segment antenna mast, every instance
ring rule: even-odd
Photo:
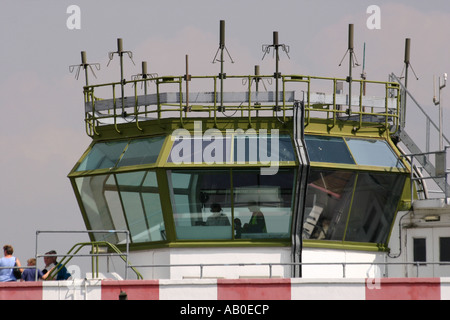
[[[78,80],[81,68],[83,68],[85,72],[85,76],[86,86],[90,85],[89,84],[88,79],[88,72],[87,70],[89,66],[89,68],[93,74],[96,79],[96,75],[92,67],[93,64],[95,66],[97,70],[100,70],[100,65],[99,63],[95,63],[89,64],[88,65],[86,57],[86,53],[85,51],[81,51],[81,64],[77,65],[73,65],[69,66],[69,72],[73,72],[76,67],[77,69],[75,77]]]
[[[219,47],[216,53],[212,62],[213,64],[217,61],[221,62],[221,71],[219,74],[220,81],[221,87],[220,105],[218,109],[219,113],[220,112],[226,111],[223,105],[223,81],[226,77],[226,73],[222,72],[224,71],[223,65],[224,61],[224,50],[226,51],[232,63],[234,63],[234,62],[228,50],[225,45],[225,22],[224,20],[220,20],[220,28],[219,43]],[[220,59],[221,60],[217,60],[217,56],[219,52],[220,50]]]
[[[264,53],[262,60],[270,51],[270,48],[274,48],[275,59],[276,63],[276,69],[274,75],[275,80],[276,78],[276,84],[275,105],[274,110],[276,111],[280,111],[280,108],[278,104],[279,96],[278,79],[281,78],[281,73],[279,73],[279,48],[281,47],[282,49],[286,54],[289,59],[290,59],[289,55],[288,54],[289,50],[289,46],[288,46],[284,44],[279,44],[278,37],[278,32],[274,30],[273,35],[273,44],[271,45],[264,45],[262,46],[262,50]]]
[[[348,35],[348,48],[346,52],[339,65],[340,67],[347,53],[349,53],[349,75],[346,80],[349,84],[348,110],[347,111],[348,115],[351,115],[352,85],[352,68],[356,66],[360,66],[356,58],[356,54],[354,52],[354,46],[353,42],[354,34],[354,26],[353,24],[349,24]]]
[[[123,42],[121,38],[117,38],[117,44],[118,50],[115,52],[109,52],[108,57],[109,55],[109,61],[107,65],[107,67],[112,60],[114,55],[114,54],[118,54],[120,58],[120,62],[121,82],[121,92],[122,112],[122,116],[126,117],[126,114],[124,110],[124,85],[126,84],[126,80],[124,79],[123,72],[123,56],[126,52],[130,59],[133,63],[134,66],[135,64],[133,60],[133,55],[131,51],[124,51],[123,48]]]

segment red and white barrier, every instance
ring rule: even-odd
[[[380,300],[450,300],[450,278],[393,278],[371,279],[316,279],[293,278],[289,279],[196,279],[172,280],[79,280],[36,282],[24,282],[0,283],[0,300],[118,300],[121,292],[126,294],[127,300]]]

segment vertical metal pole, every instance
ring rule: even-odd
[[[123,42],[121,38],[118,38],[117,40],[118,50],[118,54],[120,58],[120,64],[121,82],[121,95],[122,111],[122,115],[124,115],[124,82],[125,80],[123,76]]]
[[[405,89],[403,108],[402,112],[401,127],[404,128],[406,124],[406,109],[407,93],[406,93],[408,82],[408,72],[410,61],[410,38],[406,38],[405,41],[405,55],[404,59],[405,67],[405,79],[404,83]]]
[[[88,86],[88,73],[87,69],[88,67],[86,56],[86,52],[84,51],[82,51],[81,54],[82,65],[84,69],[85,73],[86,86]]]
[[[279,32],[275,31],[273,33],[273,46],[275,51],[276,57],[275,56],[276,64],[275,77],[276,81],[276,85],[275,94],[276,94],[275,101],[275,111],[278,111],[279,107],[278,108],[279,92],[279,50],[278,33]]]
[[[224,20],[220,20],[220,37],[219,41],[220,55],[221,70],[220,75],[220,83],[221,87],[220,100],[220,110],[218,111],[224,111],[223,100],[223,89],[224,69],[223,71],[224,58],[223,53],[224,55],[225,41],[225,22]]]
[[[349,85],[349,101],[348,105],[349,109],[348,111],[350,116],[351,113],[351,109],[352,91],[352,75],[353,55],[353,47],[354,49],[353,43],[354,25],[349,23],[348,47],[349,53],[349,75],[348,79]]]
[[[186,111],[190,111],[189,102],[189,79],[190,81],[189,70],[188,56],[187,54],[185,58],[186,66]]]
[[[146,100],[147,92],[147,73],[148,75],[147,67],[147,63],[146,61],[142,61],[142,77],[144,80],[144,92],[145,98]],[[145,105],[145,116],[147,116],[147,105]]]

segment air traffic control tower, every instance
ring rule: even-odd
[[[130,259],[135,264],[160,266],[139,269],[146,279],[199,277],[200,268],[190,265],[211,264],[209,268],[202,270],[201,277],[269,277],[290,277],[314,275],[316,267],[301,267],[296,263],[331,259],[344,251],[348,259],[384,260],[397,212],[409,208],[411,195],[409,166],[391,138],[399,127],[400,113],[400,88],[398,83],[351,79],[327,78],[276,72],[270,75],[260,75],[258,66],[253,75],[236,76],[223,73],[223,54],[227,52],[222,39],[219,47],[221,72],[212,76],[160,76],[148,73],[144,62],[142,73],[134,79],[105,84],[88,84],[84,87],[86,132],[93,140],[70,172],[69,177],[88,230],[128,230],[129,234],[111,233],[91,234],[92,240],[106,241],[119,246],[129,241],[131,254]],[[284,50],[274,32],[274,43],[265,47],[266,52]],[[122,59],[127,54],[119,38],[117,55]],[[223,88],[233,88],[236,83],[244,90],[228,91]],[[84,59],[80,67],[86,70],[90,67]],[[195,85],[203,87],[203,91],[192,91]],[[360,273],[367,277],[367,265]]]

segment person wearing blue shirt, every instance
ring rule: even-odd
[[[14,267],[16,263],[19,268],[21,265],[19,259],[18,259],[12,255],[14,251],[12,246],[10,245],[5,245],[3,248],[4,254],[4,258],[3,256],[0,260],[0,282],[4,282],[15,281],[19,280],[14,276],[13,270],[13,266]]]
[[[50,273],[51,269],[54,268],[59,269],[59,270],[56,276],[56,280],[66,280],[70,278],[71,274],[67,271],[66,267],[59,264],[56,259],[56,254],[57,254],[55,250],[52,250],[48,252],[47,251],[46,255],[53,255],[51,256],[44,256],[45,269],[41,271],[44,273],[42,274]]]
[[[54,267],[52,268],[44,274],[40,269],[37,269],[37,280],[36,277],[36,260],[35,258],[31,258],[27,260],[27,266],[31,267],[35,267],[33,268],[28,268],[23,271],[21,281],[31,281],[40,280],[38,279],[46,280],[48,276],[53,269]]]

